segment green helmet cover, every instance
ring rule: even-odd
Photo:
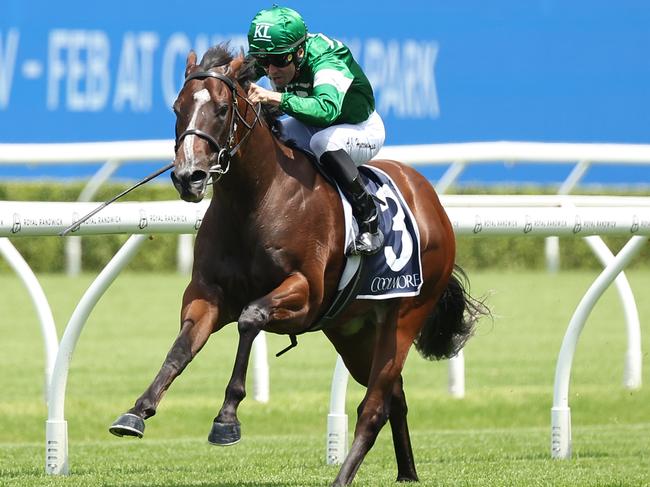
[[[294,51],[306,40],[307,28],[300,14],[290,8],[274,6],[270,9],[260,10],[253,19],[248,34],[249,54],[253,55],[274,54],[283,54]]]

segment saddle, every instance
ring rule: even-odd
[[[341,311],[354,299],[373,299],[378,300],[418,295],[422,284],[419,235],[416,221],[396,185],[386,173],[375,167],[363,165],[358,168],[367,189],[379,205],[378,209],[380,228],[385,236],[384,250],[369,256],[348,256],[340,278],[337,293],[330,307],[304,332],[322,330],[335,321]],[[343,205],[345,226],[345,240],[343,248],[347,248],[354,240],[358,232],[358,226],[352,215],[352,209],[350,204],[314,154],[290,141],[283,141],[287,146],[302,153],[326,181],[338,190]]]

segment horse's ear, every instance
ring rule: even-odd
[[[190,50],[186,60],[186,67],[185,76],[187,77],[188,73],[189,75],[190,68],[196,65],[197,57],[197,56],[194,50]]]
[[[236,57],[231,64],[234,72],[234,76],[242,87],[245,89],[247,89],[251,79],[253,75],[253,71],[251,70],[254,65],[254,61],[244,56],[243,50],[241,50],[239,56]]]

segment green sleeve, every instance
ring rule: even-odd
[[[284,112],[309,125],[323,127],[331,126],[340,116],[345,95],[354,77],[344,62],[333,55],[325,55],[317,59],[311,68],[314,75],[314,85],[311,95],[303,97],[290,93],[283,93],[280,108]]]
[[[292,93],[283,93],[280,108],[283,112],[294,117],[304,123],[308,125],[323,127],[331,126],[340,114],[343,96],[332,85],[323,85],[316,88],[311,96],[305,97],[301,97]]]

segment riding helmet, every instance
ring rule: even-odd
[[[307,36],[307,28],[304,21],[298,12],[289,8],[275,5],[271,8],[258,12],[253,19],[248,34],[249,54],[253,55],[276,54],[283,54],[296,51],[305,41]]]

